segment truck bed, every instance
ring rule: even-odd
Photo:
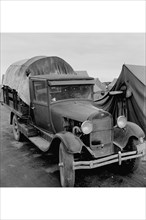
[[[3,94],[3,103],[11,109],[11,111],[16,111],[19,115],[20,116],[24,117],[25,115],[25,117],[29,115],[29,106],[22,101],[18,95],[16,91],[17,90],[11,89],[11,88],[7,86],[3,86],[2,88]]]

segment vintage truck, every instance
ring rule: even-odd
[[[56,155],[56,160],[58,164],[60,172],[60,178],[61,186],[66,187],[73,187],[75,183],[75,170],[82,169],[91,169],[115,163],[119,165],[120,168],[130,172],[137,168],[139,163],[140,158],[144,155],[144,131],[137,125],[128,121],[124,115],[117,116],[117,123],[113,126],[113,118],[111,114],[101,109],[97,108],[96,104],[93,100],[93,93],[94,79],[84,74],[77,74],[68,63],[58,57],[34,57],[30,59],[17,62],[11,65],[8,69],[4,77],[3,84],[3,104],[10,109],[10,124],[12,124],[14,137],[17,141],[21,141],[21,137],[25,136],[41,150],[45,153],[49,151]]]

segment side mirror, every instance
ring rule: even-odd
[[[119,95],[123,94],[123,91],[111,91],[110,90],[109,95],[113,96],[114,95]]]

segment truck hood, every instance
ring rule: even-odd
[[[53,119],[58,118],[59,120],[60,117],[64,117],[78,121],[83,122],[89,118],[92,114],[99,114],[104,112],[105,114],[105,111],[97,108],[98,107],[93,106],[92,102],[88,101],[61,101],[63,102],[54,103],[52,104],[51,109],[51,114]],[[58,116],[60,116],[59,119],[58,117]],[[59,124],[59,121],[58,122]]]

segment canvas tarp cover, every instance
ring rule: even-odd
[[[125,87],[132,92],[132,96],[126,99],[127,116],[128,120],[137,124],[144,130],[146,136],[146,68],[145,66],[129,65],[123,65],[121,73],[116,83],[112,88],[110,91],[116,91],[120,90],[123,86],[127,86]],[[118,100],[119,100],[118,96],[110,96],[106,95],[102,100],[96,101],[97,106],[102,108],[107,111],[108,111],[113,115],[114,121],[115,122],[116,122],[116,118],[118,114],[119,110]]]
[[[26,60],[19,61],[11,65],[7,70],[4,77],[3,84],[3,85],[8,86],[12,89],[16,90],[19,96],[26,104],[30,105],[30,101],[29,84],[29,76],[41,75],[52,74],[76,74],[70,65],[62,59],[58,57],[52,57],[39,56]]]

